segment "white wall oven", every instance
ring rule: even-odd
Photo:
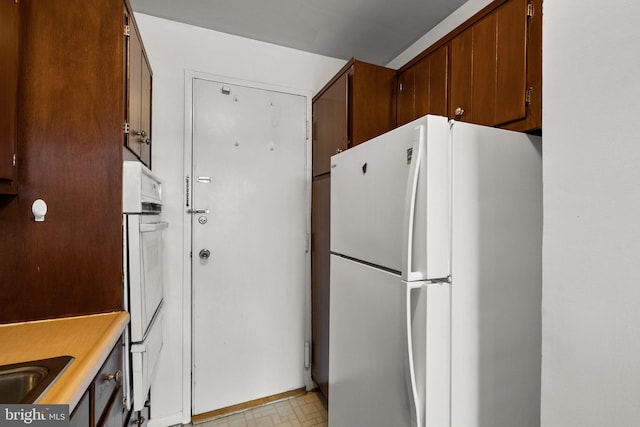
[[[168,225],[162,218],[162,184],[158,177],[138,161],[124,161],[123,166],[123,200],[124,268],[125,274],[123,308],[130,313],[130,326],[126,332],[125,370],[126,378],[125,395],[127,410],[139,411],[144,407],[150,387],[155,375],[158,360],[163,344],[162,324],[163,320],[163,231]]]

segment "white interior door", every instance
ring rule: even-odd
[[[193,85],[193,209],[209,210],[193,216],[192,235],[193,319],[193,382],[192,413],[198,414],[304,387],[304,355],[307,209],[306,98],[302,96],[195,78]],[[199,257],[202,250],[209,250],[209,258]]]

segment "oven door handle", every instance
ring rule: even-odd
[[[151,232],[161,230],[169,227],[167,222],[156,222],[154,223],[146,223],[140,224],[140,232]]]

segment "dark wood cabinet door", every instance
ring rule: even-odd
[[[123,425],[123,419],[122,381],[124,380],[122,374],[122,366],[123,362],[122,353],[122,338],[116,344],[93,381],[93,425],[113,427]]]
[[[417,71],[415,75],[415,106],[414,119],[429,114],[447,116],[447,92],[448,70],[448,46],[444,45],[433,52],[416,64]]]
[[[511,0],[496,10],[497,42],[496,53],[497,59],[496,112],[495,120],[498,125],[524,119],[526,115],[527,77],[528,31],[527,26],[529,22],[527,9],[528,5],[526,0]]]
[[[495,124],[497,75],[496,36],[497,38],[496,14],[492,13],[486,16],[475,24],[472,28],[471,73],[471,110],[474,123],[491,126]]]
[[[415,88],[415,79],[419,68],[417,65],[406,69],[398,75],[397,111],[397,118],[396,120],[397,126],[403,125],[409,122],[415,118],[415,97],[416,93]]]
[[[313,180],[312,187],[312,216],[311,220],[312,236],[311,263],[312,337],[312,363],[311,374],[313,379],[318,386],[325,399],[328,399],[329,359],[329,314],[330,284],[330,175],[326,174]]]
[[[330,157],[336,153],[347,149],[348,143],[348,73],[344,73],[313,102],[313,129],[312,152],[312,171],[314,177],[330,172]]]
[[[523,119],[526,115],[527,69],[527,32],[528,17],[526,0],[512,0],[499,7],[495,13],[496,25],[496,97],[495,124],[501,124]]]
[[[142,80],[142,65],[143,57],[141,41],[130,15],[127,20],[129,31],[129,35],[127,39],[127,97],[126,120],[129,124],[129,132],[126,141],[127,148],[139,157],[141,148],[140,135],[143,129],[141,104]]]
[[[510,0],[498,7],[451,40],[450,55],[451,69],[449,117],[458,120],[491,126],[503,125],[526,118],[527,92],[527,58],[528,4],[527,0]]]
[[[353,66],[349,74],[351,82],[349,89],[349,109],[350,123],[349,147],[357,145],[392,129],[396,127],[396,89],[397,79],[395,70],[355,60]]]
[[[126,62],[127,77],[126,88],[126,102],[125,120],[129,125],[129,132],[125,138],[125,146],[143,163],[151,169],[151,107],[152,85],[152,74],[150,65],[146,56],[141,38],[134,20],[129,10],[125,10],[125,21],[129,30],[129,34],[126,40],[127,57]]]
[[[70,416],[69,427],[86,427],[91,425],[90,418],[90,390],[87,390],[82,397],[78,403]]]
[[[397,127],[419,117],[429,114],[447,116],[448,82],[448,45],[444,45],[401,72],[398,78],[399,88],[397,106]]]
[[[141,85],[139,99],[140,97],[140,128],[144,133],[139,137],[140,151],[140,160],[151,169],[151,103],[152,77],[151,70],[144,54],[141,59]]]
[[[449,118],[464,121],[473,121],[473,113],[471,109],[472,93],[472,67],[473,29],[469,28],[451,40],[450,45],[450,79],[449,102]]]
[[[0,58],[2,58],[2,66],[0,66],[0,194],[15,194],[17,190],[16,158],[17,152],[17,98],[19,63],[20,21],[19,4],[12,0],[0,0]]]

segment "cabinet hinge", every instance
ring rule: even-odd
[[[532,18],[534,15],[534,6],[532,2],[529,2],[527,5],[527,16],[528,18]]]
[[[130,126],[128,122],[125,122],[123,126],[123,133],[125,134],[129,134],[130,130]]]
[[[306,122],[306,140],[309,140],[310,138],[310,123],[308,119]]]
[[[124,35],[125,37],[129,37],[130,35],[130,27],[129,25],[125,25],[124,28]]]
[[[532,87],[528,87],[525,94],[525,104],[528,105],[531,103],[533,89]]]
[[[403,90],[403,83],[399,83],[399,91],[402,92]]]

